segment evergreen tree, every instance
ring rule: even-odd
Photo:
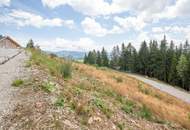
[[[161,61],[160,72],[159,79],[164,80],[162,81],[167,81],[168,74],[167,71],[167,42],[166,37],[164,34],[164,38],[161,42],[160,47]]]
[[[160,63],[160,59],[158,45],[157,41],[153,40],[154,41],[150,41],[149,46],[149,53],[148,68],[148,75],[151,77],[156,77],[158,76],[158,72],[157,71],[159,67]]]
[[[139,59],[138,54],[135,48],[133,51],[133,66],[131,71],[135,73],[137,73],[139,70]]]
[[[114,46],[116,47],[113,47],[113,49],[111,53],[110,67],[115,69],[119,69],[119,65],[120,55],[119,47],[118,46]]]
[[[96,53],[93,51],[89,51],[87,58],[88,56],[88,63],[91,64],[95,64],[96,62]]]
[[[141,45],[139,52],[139,70],[141,74],[147,75],[148,73],[148,64],[149,58],[148,60],[149,52],[148,47],[146,41],[144,41]]]
[[[121,71],[122,70],[126,70],[126,63],[125,58],[126,60],[125,51],[125,45],[126,44],[122,43],[121,50],[120,61],[119,62]]]
[[[32,39],[30,39],[27,44],[26,48],[34,48],[34,43]]]
[[[168,82],[172,84],[173,85],[177,85],[179,81],[179,79],[177,69],[177,65],[178,63],[176,54],[174,54],[172,58],[172,60],[170,69],[169,73]]]
[[[109,61],[107,53],[105,49],[104,48],[103,46],[101,53],[102,61],[102,66],[104,66],[108,67],[109,65]]]
[[[169,76],[171,72],[171,68],[174,54],[175,54],[174,48],[174,44],[173,41],[171,41],[170,46],[166,53],[166,73],[167,77],[166,78],[166,82],[169,82]]]
[[[121,47],[121,52],[118,46],[113,47],[113,49],[111,53],[111,57],[110,66],[109,64],[109,60],[108,55],[105,49],[103,48],[101,52],[99,51],[96,52],[95,50],[89,52],[87,56],[86,54],[84,58],[84,63],[95,64],[99,66],[108,66],[115,69],[121,69],[121,70],[133,72],[142,74],[150,76],[161,80],[169,83],[173,85],[181,86],[183,88],[187,90],[190,90],[190,46],[187,40],[186,40],[185,44],[180,44],[180,46],[175,46],[173,42],[174,41],[171,41],[169,47],[166,39],[165,35],[164,38],[161,42],[160,46],[158,48],[158,42],[154,40],[150,42],[148,47],[146,41],[142,42],[141,46],[138,52],[136,50],[132,45],[130,42],[126,47],[124,43],[123,43]]]
[[[97,51],[96,63],[98,66],[102,66],[102,60],[100,51]]]
[[[186,56],[182,54],[180,57],[177,67],[177,70],[178,74],[182,81],[182,86],[185,90],[186,88],[185,89],[186,84],[185,83],[187,79],[188,73],[188,62],[186,57],[184,57]]]
[[[135,48],[131,45],[133,44],[129,43],[125,50],[125,58],[126,70],[128,71],[132,71],[134,66],[133,67],[134,63],[133,65],[134,61],[134,59],[133,55],[134,57],[133,53],[135,50]]]
[[[83,61],[86,65],[88,62],[88,58],[85,52],[84,60]]]
[[[188,40],[186,40],[183,48],[183,53],[187,55],[190,51],[190,46],[188,42]]]

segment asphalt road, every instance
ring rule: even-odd
[[[163,83],[150,79],[146,78],[145,77],[133,74],[128,74],[128,75],[144,82],[152,86],[153,87],[158,89],[169,94],[190,104],[190,93],[184,91],[173,87],[173,86]]]

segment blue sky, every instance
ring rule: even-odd
[[[166,33],[168,41],[172,39],[178,44],[185,41],[186,39],[190,39],[190,0],[155,0],[157,1],[149,0],[133,0],[0,0],[0,34],[4,35],[8,35],[19,41],[24,46],[31,37],[34,41],[36,45],[37,43],[42,49],[50,51],[70,50],[81,51],[87,51],[93,49],[99,49],[104,46],[109,52],[113,46],[117,44],[132,42],[135,47],[139,48],[141,42],[144,40],[148,41],[152,39],[161,40]]]

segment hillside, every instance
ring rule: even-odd
[[[13,82],[13,86],[19,87],[20,94],[14,99],[19,101],[18,102],[13,112],[8,114],[1,123],[3,129],[73,129],[101,129],[140,130],[144,129],[153,130],[173,130],[190,129],[190,105],[183,102],[165,93],[159,91],[146,84],[128,76],[126,73],[119,72],[106,68],[100,67],[96,67],[61,59],[57,57],[43,53],[38,50],[28,50],[31,54],[31,59],[26,64],[26,66],[29,70],[31,77],[27,79],[20,79]],[[18,83],[18,81],[22,81],[22,83]]]

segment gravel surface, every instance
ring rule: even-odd
[[[128,75],[144,82],[152,86],[153,87],[154,87],[173,96],[186,102],[190,104],[190,93],[184,91],[173,87],[173,86],[159,82],[143,77],[138,75],[132,74],[128,74]]]
[[[17,51],[22,51],[21,53],[16,56],[12,59],[11,59],[4,64],[0,65],[0,122],[4,114],[7,114],[13,108],[14,104],[17,104],[12,99],[16,98],[17,93],[18,89],[14,87],[11,86],[11,85],[13,81],[14,80],[21,77],[25,77],[26,73],[26,68],[24,67],[25,61],[26,60],[29,58],[23,50],[4,50],[2,53],[2,50],[0,54],[1,56],[3,55],[8,57],[11,56],[12,56],[19,52]]]

